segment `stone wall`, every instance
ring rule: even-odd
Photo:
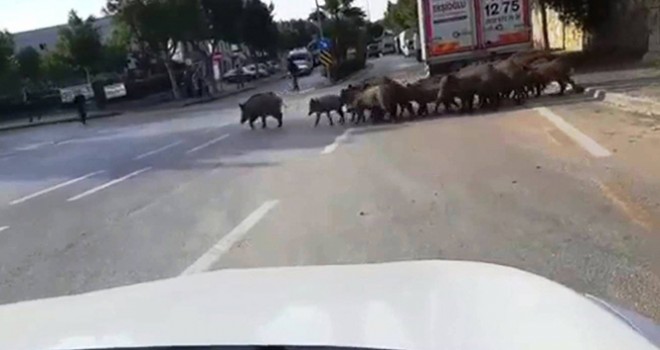
[[[650,29],[649,3],[656,3],[660,0],[611,0],[611,6],[612,19],[595,30],[589,33],[585,33],[575,25],[568,23],[563,23],[559,18],[558,13],[551,9],[547,9],[548,27],[550,45],[551,49],[578,50],[601,52],[614,52],[629,55],[636,55],[641,56],[648,51]],[[542,47],[543,42],[542,23],[540,6],[536,0],[533,3],[532,19],[533,23],[533,36],[536,47]]]
[[[572,51],[579,51],[583,49],[584,37],[582,30],[572,24],[562,22],[559,18],[559,14],[555,11],[551,9],[547,9],[548,34],[549,38],[549,45],[551,49],[558,49]],[[532,16],[534,45],[539,48],[543,48],[543,37],[541,7],[534,0]]]

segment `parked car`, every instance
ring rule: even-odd
[[[384,41],[382,46],[382,52],[384,55],[387,54],[392,54],[396,53],[396,47],[394,42]]]
[[[296,49],[289,52],[288,59],[292,60],[298,67],[300,76],[306,76],[311,74],[314,68],[313,55],[305,48],[300,49]]]
[[[222,77],[223,81],[231,83],[238,83],[240,78],[239,75],[239,70],[238,68],[232,69],[225,73]],[[241,68],[243,72],[242,76],[245,82],[251,81],[257,79],[256,72],[251,70],[246,67]]]
[[[269,76],[273,74],[273,72],[267,64],[263,63],[259,63],[258,66],[260,72],[264,72]]]
[[[244,67],[254,74],[255,74],[257,78],[262,78],[270,76],[267,70],[256,64],[251,64]]]
[[[379,57],[381,54],[380,44],[377,42],[373,42],[375,43],[370,43],[367,47],[367,55],[369,58],[374,57]]]
[[[269,61],[268,60],[267,65],[271,73],[275,73],[279,71],[281,68],[279,64],[275,61]]]

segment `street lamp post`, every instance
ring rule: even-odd
[[[318,1],[319,0],[315,0],[317,13],[317,21],[319,29],[320,38],[324,38],[323,28],[323,24],[322,24],[320,7]]]

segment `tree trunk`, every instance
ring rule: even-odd
[[[539,2],[541,9],[542,30],[543,40],[543,49],[550,49],[549,31],[548,29],[547,6],[546,1],[544,0],[540,0]]]
[[[172,89],[173,96],[175,100],[177,100],[181,99],[181,95],[176,77],[172,63],[170,58],[165,58],[164,60],[164,64],[166,68],[170,81]]]
[[[208,86],[209,86],[210,92],[213,95],[217,94],[218,91],[216,82],[214,74],[214,64],[213,60],[212,55],[207,55],[209,56],[206,56],[204,61],[205,67],[205,79]]]

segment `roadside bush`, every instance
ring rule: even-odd
[[[127,94],[127,98],[132,99],[142,98],[149,95],[164,92],[170,91],[171,87],[169,78],[167,74],[159,74],[144,79],[132,80],[125,83]]]
[[[332,73],[332,79],[335,81],[342,79],[348,76],[353,73],[365,68],[366,60],[358,58],[356,59],[344,61],[335,66]]]

